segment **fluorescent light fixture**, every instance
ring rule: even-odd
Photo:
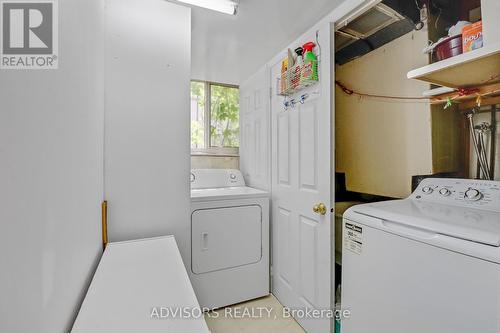
[[[233,0],[178,0],[176,1],[196,6],[201,7],[220,12],[232,15],[236,14],[238,6],[238,2]]]

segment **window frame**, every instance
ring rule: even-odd
[[[231,88],[235,88],[239,90],[239,86],[230,84],[220,83],[211,81],[195,80],[194,79],[189,82],[196,82],[204,84],[204,108],[203,112],[204,116],[204,142],[205,148],[191,148],[191,155],[209,155],[222,156],[239,157],[239,147],[212,147],[211,144],[211,88],[213,85]],[[239,107],[239,112],[241,110]]]

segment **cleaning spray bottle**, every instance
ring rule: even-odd
[[[315,49],[316,44],[312,42],[309,42],[303,45],[304,55],[304,63],[305,67],[310,66],[311,66],[311,70],[310,71],[306,71],[306,75],[304,76],[304,80],[307,80],[318,81],[318,61],[316,56],[313,51],[314,47]]]

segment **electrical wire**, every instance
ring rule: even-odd
[[[434,24],[436,30],[438,30],[438,23],[440,18],[442,14],[442,8],[441,8],[437,6],[436,5],[433,0],[430,1],[432,5],[434,8],[439,10],[439,13]]]
[[[479,88],[469,87],[471,88],[463,88],[457,89],[456,94],[445,99],[439,99],[437,96],[433,98],[425,97],[421,96],[417,97],[409,96],[402,96],[386,95],[367,93],[357,91],[346,86],[338,80],[336,80],[335,83],[345,94],[350,95],[354,95],[362,97],[381,99],[394,100],[416,102],[430,102],[431,100],[444,102],[448,101],[450,103],[456,99],[466,96],[477,95],[477,99],[480,101],[481,97],[493,94],[494,93],[500,92],[500,89],[489,91],[479,95]],[[491,76],[486,80],[482,81],[481,86],[500,77],[500,72]]]

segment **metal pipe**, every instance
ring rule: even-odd
[[[481,162],[478,156],[476,159],[476,179],[482,179]]]
[[[484,166],[483,162],[481,158],[482,154],[480,154],[478,147],[478,142],[474,128],[473,115],[472,113],[471,113],[467,115],[467,116],[469,120],[471,137],[472,137],[473,141],[474,148],[477,156],[480,163],[481,171],[482,169],[483,174],[489,178],[488,171]]]
[[[490,131],[491,135],[490,152],[490,180],[494,180],[495,171],[496,143],[497,138],[496,137],[497,120],[496,116],[497,108],[496,110],[496,105],[492,105],[491,108],[491,126]]]
[[[486,147],[484,139],[484,132],[482,129],[479,133],[479,140],[481,147],[480,153],[482,154],[482,158],[484,162],[484,166],[485,168],[488,172],[487,179],[491,180],[488,158],[486,154]]]

